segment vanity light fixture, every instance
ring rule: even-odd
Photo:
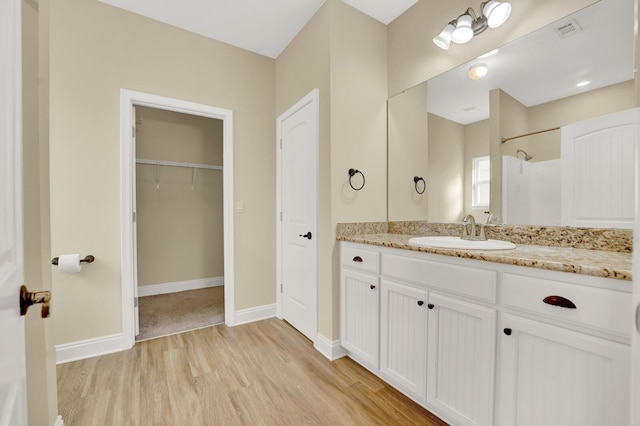
[[[511,5],[507,2],[501,2],[494,0],[482,2],[480,8],[481,14],[478,18],[472,8],[468,8],[464,13],[448,23],[439,35],[433,38],[433,42],[439,47],[445,50],[449,48],[451,41],[459,44],[468,42],[476,35],[480,34],[488,28],[496,28],[503,24],[509,16],[511,11]]]
[[[473,80],[478,80],[486,76],[488,72],[488,69],[485,63],[478,63],[471,65],[471,66],[468,71],[468,77]]]

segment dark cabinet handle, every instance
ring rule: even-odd
[[[503,332],[504,332],[505,335],[510,336],[512,333],[512,329],[510,328],[504,328]]]
[[[370,289],[373,290],[377,287],[374,285],[370,285]]]
[[[362,263],[363,261],[363,259],[359,256],[355,256],[352,260],[355,262]]]
[[[424,301],[420,300],[417,301],[418,306],[422,306],[424,303]]]
[[[543,302],[547,304],[564,308],[573,309],[577,308],[575,304],[570,300],[561,296],[553,295],[552,296],[548,296],[543,299]]]
[[[305,234],[300,234],[299,237],[308,238],[310,241],[312,238],[312,233],[310,231]]]
[[[435,305],[430,303],[431,304],[429,304],[426,306],[430,309],[434,309]]]

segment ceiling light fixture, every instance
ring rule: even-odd
[[[473,80],[478,80],[486,76],[488,72],[488,69],[485,63],[477,63],[470,66],[468,73],[468,77]]]
[[[482,2],[480,8],[481,14],[478,18],[473,9],[469,8],[461,15],[447,24],[440,34],[433,38],[434,44],[443,49],[448,51],[451,41],[459,44],[468,42],[476,35],[480,34],[488,28],[496,28],[503,24],[509,16],[511,11],[511,5],[507,2],[501,2],[494,0]]]

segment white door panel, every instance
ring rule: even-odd
[[[561,145],[562,180],[562,225],[569,226],[632,228],[635,214],[635,153],[638,137],[639,109],[633,109],[580,122],[562,128]]]
[[[22,234],[22,154],[21,131],[22,125],[21,108],[21,74],[20,57],[21,53],[20,2],[15,0],[0,0],[0,54],[3,64],[0,68],[0,339],[2,343],[0,353],[0,426],[18,426],[27,424],[26,396],[26,377],[24,327],[24,321],[20,314],[19,299],[20,290],[24,277]]]
[[[317,139],[318,135],[317,114],[317,96],[307,96],[278,119],[281,148],[281,200],[282,222],[281,231],[282,251],[281,255],[282,279],[282,317],[290,323],[311,340],[315,340],[317,319],[317,167]]]

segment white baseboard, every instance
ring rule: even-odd
[[[271,318],[276,316],[276,304],[270,304],[257,307],[240,310],[235,311],[235,318],[234,325],[239,325]]]
[[[347,354],[346,350],[340,345],[340,340],[331,341],[326,337],[319,333],[318,332],[316,339],[314,343],[314,347],[324,356],[331,361],[333,361],[343,357]]]
[[[54,426],[64,426],[64,422],[61,415],[58,415],[58,416],[54,424]]]
[[[224,285],[224,276],[218,277],[199,279],[184,281],[145,285],[138,285],[138,296],[141,297],[184,291],[220,286]]]
[[[70,362],[94,357],[111,353],[117,352],[131,348],[131,345],[126,343],[123,334],[122,333],[112,335],[59,345],[55,345],[56,355],[56,364],[62,364]]]

